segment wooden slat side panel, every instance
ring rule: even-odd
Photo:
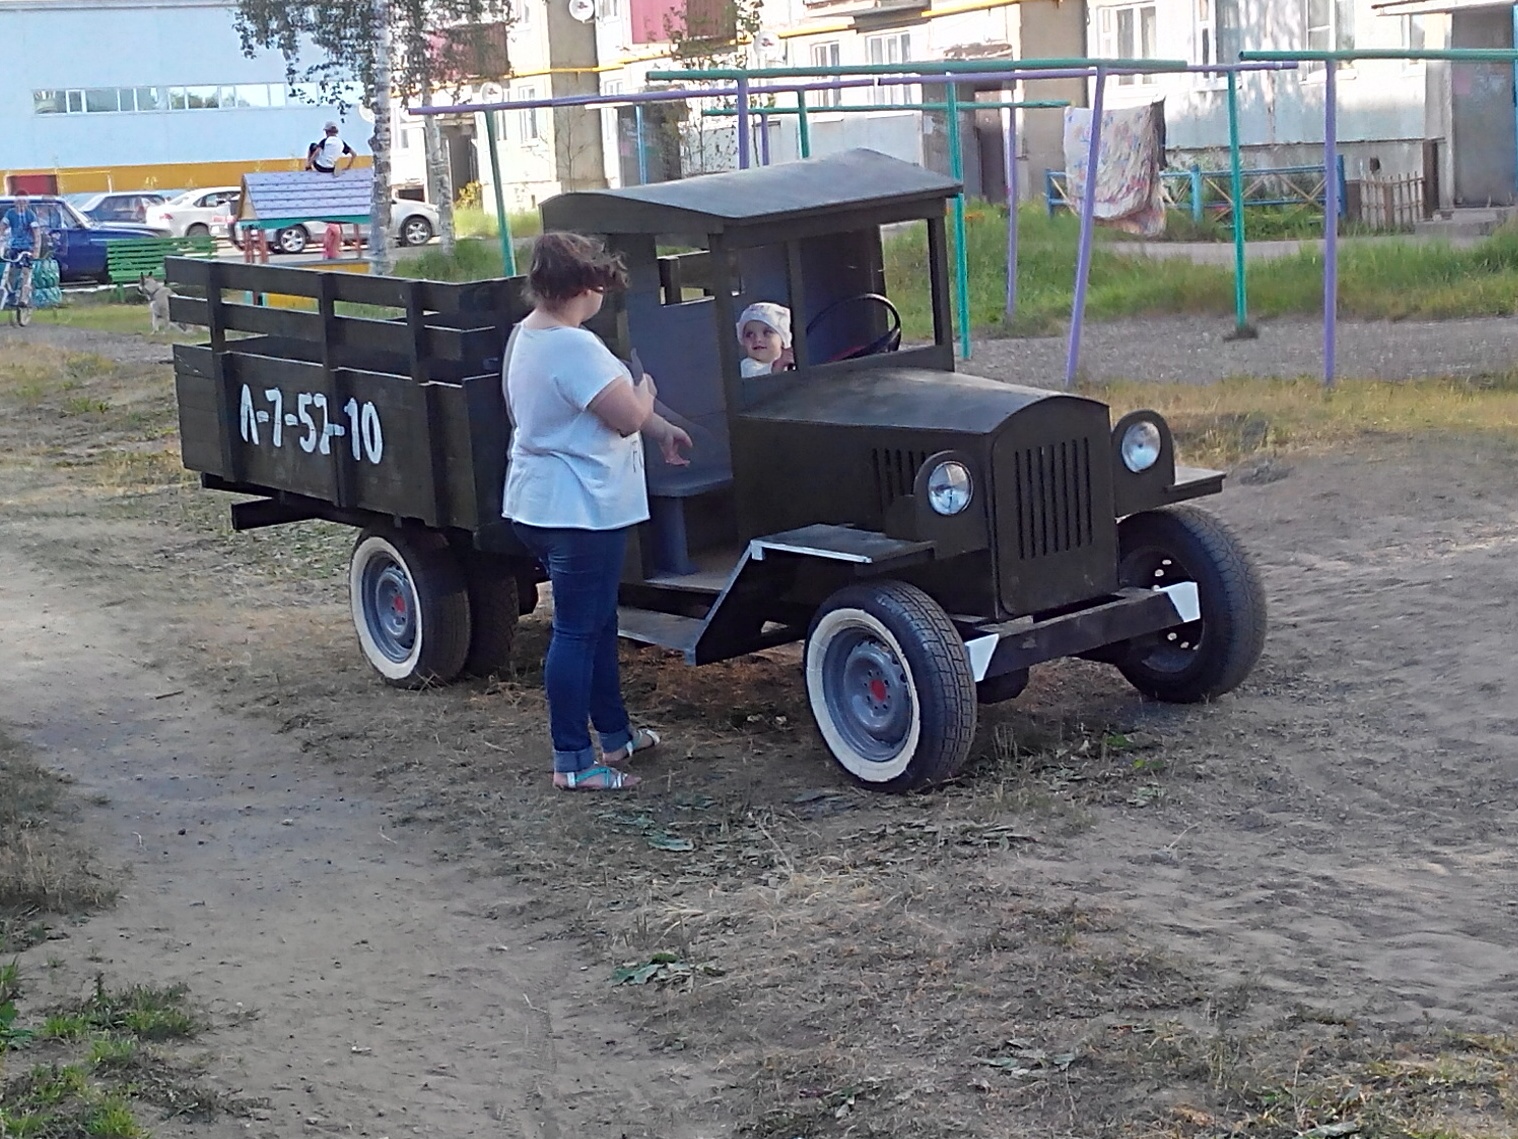
[[[219,417],[213,379],[206,375],[196,375],[181,371],[175,375],[182,462],[187,469],[226,477],[228,473],[223,468],[221,444],[222,424]]]

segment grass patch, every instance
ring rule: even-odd
[[[1092,386],[1089,390],[1112,405],[1114,420],[1132,409],[1152,408],[1164,414],[1176,437],[1178,450],[1186,461],[1229,466],[1258,453],[1321,451],[1372,436],[1435,434],[1503,438],[1518,432],[1518,372],[1470,379],[1431,379],[1400,382],[1346,381],[1329,391],[1316,379],[1286,380],[1239,378],[1206,385],[1160,384],[1131,381]]]
[[[61,779],[39,767],[20,744],[0,732],[0,952],[12,952],[39,941],[46,933],[42,915],[80,913],[106,904],[115,898],[115,890],[108,877],[98,868],[90,851],[71,837],[64,826],[68,810]]]
[[[462,204],[454,209],[455,232],[458,239],[475,238],[497,239],[500,232],[493,202],[488,208],[478,204]],[[542,232],[541,218],[537,210],[508,211],[508,222],[513,238],[535,237]]]
[[[200,1068],[179,1059],[166,1045],[192,1038],[207,1026],[183,987],[155,988],[140,986],[112,992],[99,977],[92,995],[74,1006],[41,1010],[36,1025],[17,1022],[17,1000],[22,995],[19,972],[13,966],[0,970],[0,1136],[45,1139],[137,1139],[148,1134],[141,1120],[148,1107],[161,1118],[184,1117],[207,1121],[224,1114],[245,1115],[264,1103],[230,1096],[204,1085]],[[31,1059],[29,1066],[4,1065],[7,1052],[13,1060]]]
[[[1518,291],[1518,227],[1507,227],[1472,247],[1456,248],[1444,243],[1391,239],[1347,244],[1340,249],[1340,314],[1363,319],[1438,319],[1511,314]],[[1087,314],[1094,319],[1173,313],[1226,315],[1234,311],[1232,267],[1197,265],[1183,259],[1151,259],[1118,253],[1119,235],[1099,231],[1092,262]],[[1019,214],[1019,320],[1034,330],[1051,330],[1068,318],[1072,298],[1079,228],[1077,219],[1065,213],[1051,218],[1035,206]],[[977,202],[966,210],[971,315],[976,330],[1002,330],[1006,277],[1007,211]],[[1250,266],[1248,277],[1251,314],[1256,317],[1315,314],[1321,307],[1323,257],[1311,252]],[[931,316],[923,290],[906,287],[920,278],[926,254],[926,235],[907,231],[886,240],[886,275],[893,297],[905,298],[903,316],[908,337],[930,336]]]
[[[451,254],[445,253],[440,247],[430,246],[418,255],[397,262],[394,271],[397,276],[428,280],[453,282],[490,279],[502,276],[503,272],[500,245],[492,238],[470,238],[457,241]]]

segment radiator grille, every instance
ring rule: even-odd
[[[1087,437],[1022,449],[1013,454],[1015,530],[1019,560],[1030,561],[1090,546],[1094,542],[1091,443]]]
[[[879,509],[883,514],[893,502],[912,493],[917,473],[929,456],[929,452],[888,448],[872,448],[871,459]]]

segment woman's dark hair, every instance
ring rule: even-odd
[[[570,232],[548,232],[539,237],[534,245],[528,283],[530,299],[551,308],[561,305],[589,290],[620,290],[626,287],[627,273],[620,256],[609,253],[599,240]]]

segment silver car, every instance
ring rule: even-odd
[[[405,246],[417,246],[425,244],[436,235],[439,223],[437,208],[429,204],[409,199],[393,199],[392,204],[391,235],[397,244]],[[320,221],[307,221],[271,232],[268,239],[271,252],[293,255],[305,252],[309,245],[322,243],[327,224]],[[234,222],[229,228],[228,237],[240,247],[242,238]],[[367,238],[367,226],[359,226],[360,235]]]
[[[144,224],[169,236],[180,237],[213,236],[213,227],[226,213],[225,204],[241,195],[238,185],[189,190],[161,204],[148,208]]]

